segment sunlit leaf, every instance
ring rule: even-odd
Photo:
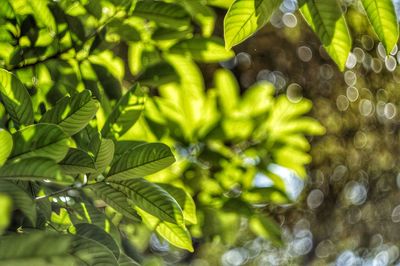
[[[31,100],[29,95],[25,87],[15,75],[3,69],[0,69],[0,96],[7,112],[14,121],[18,124],[22,124],[27,125],[32,124],[34,119],[33,114],[33,108]]]
[[[60,169],[58,165],[53,160],[45,158],[27,158],[18,161],[14,163],[9,163],[0,168],[0,179],[21,180],[42,180],[44,179],[54,181],[63,181],[64,179],[61,175]]]
[[[13,141],[12,136],[8,132],[3,129],[0,129],[0,166],[2,166],[7,159],[8,157],[11,153],[13,145]]]
[[[91,173],[96,171],[96,168],[95,163],[92,157],[86,152],[82,150],[78,149],[71,148],[68,152],[64,159],[59,163],[62,170],[65,174],[71,174],[69,175],[84,173]]]
[[[398,40],[399,34],[398,20],[396,14],[393,2],[392,0],[361,0],[362,3],[367,14],[368,18],[380,40],[381,40],[388,54],[392,51]]]
[[[179,205],[174,198],[173,198],[162,188],[142,178],[136,178],[130,180],[110,181],[110,185],[114,187],[117,190],[122,192],[128,196],[136,206],[164,221],[180,225],[184,225],[182,211]]]
[[[45,113],[40,121],[46,123],[52,123],[57,124],[69,135],[73,135],[83,129],[95,115],[99,106],[98,102],[92,98],[89,90],[86,90],[80,93],[75,94],[71,97],[67,96],[58,101],[54,107]]]
[[[167,27],[177,28],[186,27],[190,24],[189,16],[183,8],[177,4],[161,2],[162,1],[139,1],[136,5],[132,15],[137,16],[154,21],[162,26]]]
[[[239,86],[233,74],[228,70],[220,69],[216,71],[214,78],[215,85],[217,89],[219,103],[224,114],[230,114],[233,112],[239,101]]]
[[[31,8],[34,14],[35,19],[41,23],[46,27],[47,27],[51,34],[54,35],[57,31],[56,21],[55,20],[53,15],[47,5],[49,1],[45,0],[37,0],[33,1],[27,1],[27,2]]]
[[[268,22],[274,11],[279,7],[283,0],[236,0],[231,5],[224,19],[224,29],[225,47],[228,49],[242,42],[248,38]]]
[[[51,124],[35,124],[18,131],[12,135],[14,144],[14,147],[10,159],[18,159],[34,157],[43,157],[50,158],[56,161],[60,161],[64,158],[68,151],[69,138],[58,125]]]
[[[102,173],[110,164],[113,158],[114,154],[114,143],[113,141],[109,139],[101,138],[100,134],[96,134],[92,139],[89,146],[90,152],[94,153],[93,154],[96,171],[93,174],[93,176],[96,176]]]
[[[75,224],[74,226],[76,230],[76,234],[78,235],[95,241],[109,249],[112,252],[116,259],[118,259],[120,254],[120,251],[118,246],[111,236],[104,231],[104,230],[97,226],[92,224],[85,223]]]
[[[199,24],[202,30],[202,35],[206,37],[210,37],[212,34],[214,30],[216,15],[213,9],[203,4],[202,2],[198,1],[186,0],[182,0],[184,1],[179,1],[179,2],[189,13],[197,24]]]
[[[270,240],[275,244],[277,245],[281,245],[282,243],[281,235],[281,231],[278,225],[270,218],[263,215],[253,215],[255,216],[251,217],[249,225],[250,225],[250,229],[256,234],[263,237],[264,238]]]
[[[99,182],[90,186],[90,187],[97,196],[114,209],[128,218],[136,221],[140,219],[137,214],[133,207],[129,204],[128,200],[128,196],[126,194],[103,182]]]
[[[120,137],[133,126],[138,119],[144,107],[144,97],[140,87],[137,83],[133,88],[128,91],[118,102],[109,116],[103,127],[102,132],[103,137],[112,137],[117,139]]]
[[[184,226],[180,226],[176,224],[164,221],[161,221],[156,217],[142,210],[138,210],[138,211],[142,218],[145,224],[154,230],[161,236],[174,246],[185,249],[191,252],[195,251],[194,250],[192,244],[190,233],[188,231]]]
[[[344,16],[341,9],[336,1],[327,1],[301,0],[299,3],[301,13],[307,22],[320,39],[324,47],[329,55],[337,65],[342,72],[345,68],[345,66],[352,44],[352,40],[348,30]]]
[[[132,149],[127,152],[123,155],[112,165],[107,177],[107,180],[125,179],[130,179],[138,177],[143,177],[154,173],[159,171],[172,164],[175,160],[175,159],[170,149],[167,145],[160,143],[144,143],[146,144],[139,145]]]
[[[187,192],[182,188],[176,187],[168,184],[162,183],[156,183],[165,190],[177,201],[181,208],[183,212],[184,219],[189,223],[193,224],[197,224],[196,206],[195,205],[194,201],[188,192]]]
[[[36,209],[36,204],[32,197],[25,192],[24,190],[14,183],[3,180],[0,180],[0,194],[4,194],[9,196],[11,198],[13,207],[21,211],[29,220],[33,226],[36,226],[36,220],[37,216]]]
[[[197,61],[202,62],[210,63],[224,61],[231,59],[234,55],[233,51],[227,50],[224,48],[223,41],[218,38],[214,37],[210,38],[198,37],[193,37],[193,38],[180,41],[171,47],[169,51],[173,54],[179,54],[187,56],[192,58]]]

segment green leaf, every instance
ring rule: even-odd
[[[202,35],[206,37],[210,37],[212,34],[214,30],[216,15],[213,9],[203,4],[202,2],[198,1],[186,0],[182,0],[184,1],[179,1],[179,2],[189,13],[197,24],[200,25],[202,31]]]
[[[11,266],[29,265],[32,266],[54,266],[75,265],[75,259],[67,254],[71,243],[71,236],[44,232],[33,232],[35,233],[23,234],[13,234],[0,237],[0,260],[4,265]]]
[[[102,135],[105,137],[112,137],[116,139],[120,137],[132,127],[139,118],[144,107],[144,100],[145,100],[140,87],[137,83],[133,88],[128,91],[118,102],[109,116],[102,130]]]
[[[83,263],[77,265],[118,265],[117,261],[113,253],[105,246],[96,241],[86,237],[75,235],[75,236],[72,242],[71,251],[73,255],[83,262]]]
[[[52,181],[65,181],[65,178],[62,177],[60,169],[58,165],[53,160],[45,158],[28,158],[20,160],[16,162],[7,164],[0,168],[0,179],[23,180],[34,180],[41,181],[45,179]]]
[[[45,26],[50,31],[51,35],[54,35],[57,31],[56,21],[55,20],[53,15],[47,5],[49,1],[45,0],[37,0],[33,1],[27,1],[33,12],[34,16],[37,21]]]
[[[9,195],[2,193],[0,193],[0,235],[2,235],[5,229],[7,229],[10,223],[12,217],[13,205],[12,199],[11,199]]]
[[[66,174],[70,175],[87,173],[91,173],[96,171],[96,167],[93,159],[88,153],[84,151],[79,149],[71,148],[68,152],[64,159],[59,163],[62,171]]]
[[[228,49],[242,42],[248,38],[268,22],[274,11],[279,7],[283,0],[235,0],[227,12],[224,21],[224,29],[225,47]]]
[[[195,251],[194,250],[192,244],[190,233],[188,231],[185,226],[180,226],[176,224],[164,221],[160,221],[159,219],[148,213],[142,210],[138,210],[138,211],[146,225],[157,232],[161,236],[174,246],[185,249],[191,252]]]
[[[77,133],[84,128],[95,115],[99,106],[98,102],[91,97],[91,93],[88,89],[80,93],[75,94],[71,97],[67,96],[58,101],[55,106],[44,114],[40,122],[57,124],[69,135],[73,135]]]
[[[118,259],[120,255],[120,251],[118,246],[112,237],[99,227],[95,225],[86,223],[75,224],[76,234],[78,235],[95,241],[109,249],[112,252],[116,259]]]
[[[273,243],[277,245],[281,245],[282,244],[281,233],[280,227],[278,226],[276,222],[271,219],[270,218],[263,215],[255,215],[250,218],[249,224],[250,228],[255,234],[272,241]]]
[[[137,179],[114,181],[110,181],[110,185],[114,187],[117,190],[127,195],[132,202],[138,207],[164,221],[180,225],[184,225],[182,211],[179,205],[174,198],[173,198],[162,188],[142,178],[135,178]]]
[[[138,80],[141,84],[146,86],[157,87],[163,84],[165,84],[171,82],[175,82],[179,81],[179,78],[174,68],[169,64],[165,62],[161,62],[154,65],[147,67],[143,73],[138,77]]]
[[[152,174],[161,170],[172,164],[175,160],[175,159],[170,149],[167,145],[160,143],[143,143],[145,144],[139,145],[125,153],[112,165],[107,177],[107,180],[130,179],[138,177],[143,177]]]
[[[58,162],[62,160],[68,152],[69,138],[59,126],[51,124],[35,124],[18,131],[12,135],[14,144],[14,147],[10,159],[20,159],[34,157],[43,157],[50,158]]]
[[[34,113],[32,104],[29,93],[19,79],[13,74],[3,69],[0,69],[0,96],[5,108],[7,112],[10,116],[17,124],[21,124],[28,125],[33,123],[34,119]]]
[[[112,140],[108,139],[101,138],[101,134],[96,134],[91,140],[90,145],[89,143],[89,148],[92,153],[94,158],[95,167],[97,170],[91,175],[96,177],[97,175],[101,174],[105,170],[107,166],[109,166],[114,156],[114,143]]]
[[[128,200],[128,196],[122,192],[103,182],[99,182],[89,186],[94,193],[106,203],[118,212],[130,219],[135,221],[139,221],[140,219],[133,207],[129,204]]]
[[[342,72],[345,68],[345,66],[352,44],[352,40],[348,30],[344,16],[341,9],[336,1],[326,1],[304,0],[300,2],[300,11],[307,22],[320,39],[324,47],[329,55],[337,65]]]
[[[393,2],[392,0],[361,0],[362,3],[367,14],[369,20],[374,30],[378,37],[382,42],[386,50],[387,54],[389,54],[397,43],[399,35],[399,31],[397,18]]]
[[[3,129],[0,128],[0,166],[2,166],[4,164],[8,157],[11,153],[13,145],[12,135]]]
[[[184,218],[186,222],[193,224],[197,224],[197,222],[196,207],[194,201],[188,192],[187,192],[182,188],[176,187],[168,184],[162,183],[156,183],[165,190],[177,201],[181,208],[182,209]]]
[[[225,115],[232,114],[236,107],[239,101],[239,97],[240,89],[235,77],[234,77],[233,73],[228,70],[220,69],[215,72],[214,81],[215,85],[217,89],[219,103],[220,103],[222,110]]]
[[[0,180],[0,193],[3,193],[9,196],[12,200],[13,205],[14,209],[18,209],[27,217],[34,227],[36,226],[36,220],[37,216],[36,209],[36,203],[22,188],[15,184],[4,180]]]
[[[121,253],[118,261],[118,265],[121,266],[140,266],[140,264],[139,264],[135,261],[123,253]]]
[[[165,27],[176,28],[181,28],[190,26],[190,21],[189,16],[185,10],[180,6],[176,4],[169,3],[165,3],[160,1],[139,1],[136,5],[132,15],[144,18],[145,19],[152,20],[160,25]]]
[[[193,38],[180,41],[171,47],[169,51],[172,54],[178,54],[187,56],[192,58],[200,62],[211,63],[229,60],[235,55],[233,51],[225,49],[222,40],[216,37],[209,38],[199,37],[193,37]]]

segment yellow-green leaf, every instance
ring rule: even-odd
[[[227,12],[224,21],[224,27],[225,47],[228,49],[242,42],[248,38],[268,22],[274,11],[279,7],[283,0],[235,0]]]
[[[336,0],[326,0],[322,1],[314,0],[303,0],[300,4],[300,11],[307,22],[320,39],[324,47],[329,55],[337,65],[342,72],[345,69],[345,65],[352,45],[352,41],[347,26],[344,16],[341,9]]]
[[[382,42],[385,48],[387,53],[389,54],[397,42],[399,36],[399,32],[397,19],[395,9],[392,0],[361,0],[362,3],[367,14],[369,20],[374,30],[378,37]]]

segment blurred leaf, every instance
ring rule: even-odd
[[[175,162],[175,159],[170,149],[167,145],[160,143],[144,143],[146,144],[139,145],[122,155],[117,161],[113,163],[107,177],[107,180],[113,180],[130,179],[138,177],[143,177],[152,174],[161,170]]]
[[[34,157],[43,157],[50,158],[58,162],[62,160],[68,152],[69,138],[58,125],[50,124],[35,124],[18,131],[12,135],[14,144],[13,152],[9,158],[13,160]]]
[[[202,35],[205,37],[210,37],[212,34],[214,30],[216,15],[213,9],[203,4],[202,2],[198,1],[187,0],[179,1],[179,2],[189,13],[192,16],[193,20],[199,24],[202,30]]]
[[[11,219],[13,207],[13,203],[11,198],[9,195],[2,193],[0,193],[0,235],[2,235],[5,229],[9,226]]]
[[[75,94],[72,97],[66,96],[57,102],[55,106],[44,114],[40,122],[47,123],[52,123],[57,124],[69,135],[73,135],[83,129],[95,115],[99,106],[98,102],[92,98],[89,90],[86,90],[81,93]]]
[[[281,231],[278,225],[271,219],[270,218],[263,215],[255,215],[251,217],[250,222],[250,229],[257,235],[261,236],[266,239],[271,240],[274,244],[278,245],[282,245],[281,232]]]
[[[369,20],[373,27],[375,32],[384,45],[387,54],[389,54],[397,43],[399,35],[398,22],[394,6],[393,1],[389,0],[361,0],[362,3],[367,14]]]
[[[105,246],[96,241],[86,237],[82,236],[75,235],[72,242],[71,249],[71,253],[80,260],[80,265],[118,265],[117,260],[113,254],[111,250],[110,250]]]
[[[231,114],[236,108],[239,101],[239,97],[240,89],[238,84],[232,72],[224,69],[220,69],[215,72],[214,81],[216,88],[217,88],[218,98],[222,110],[225,115]]]
[[[190,22],[189,16],[183,8],[177,4],[161,2],[162,1],[139,1],[136,5],[132,15],[137,16],[154,21],[160,25],[165,27],[178,28],[183,28],[189,26]]]
[[[162,220],[179,225],[184,225],[182,211],[179,205],[173,197],[160,187],[142,178],[135,178],[135,179],[115,181],[110,181],[110,185],[128,196],[136,206]]]
[[[40,266],[57,266],[74,265],[76,261],[73,257],[68,255],[71,242],[71,237],[67,235],[43,232],[31,232],[33,233],[21,234],[13,234],[0,237],[0,260],[4,265],[11,266],[23,265]]]
[[[7,164],[0,168],[0,179],[21,180],[36,180],[40,181],[46,179],[52,181],[65,181],[61,174],[59,167],[54,161],[46,158],[26,158],[28,159],[23,159],[16,162]]]
[[[107,95],[112,99],[119,99],[121,95],[121,83],[119,79],[103,65],[95,63],[90,64],[92,65],[93,69],[96,73],[98,80],[102,86]]]
[[[33,114],[34,113],[31,100],[29,94],[24,86],[14,74],[3,69],[0,69],[0,95],[5,108],[7,112],[14,121],[18,124],[22,124],[27,125],[32,124],[34,119]]]
[[[12,201],[11,206],[13,205],[13,209],[17,209],[21,211],[29,220],[34,227],[36,226],[37,213],[36,212],[36,204],[34,200],[24,190],[14,183],[3,180],[0,180],[0,194],[4,194],[9,196]]]
[[[71,148],[68,152],[63,160],[59,163],[62,171],[66,174],[71,175],[85,173],[91,173],[96,171],[96,168],[95,163],[92,157],[86,152],[82,150],[78,149]]]
[[[0,166],[2,166],[5,162],[11,153],[13,146],[13,141],[12,136],[8,132],[3,129],[0,129]]]
[[[56,22],[53,15],[47,5],[49,1],[45,0],[36,0],[34,1],[26,1],[32,9],[35,19],[45,26],[49,30],[51,35],[54,35],[57,31],[57,27]]]
[[[222,40],[216,37],[209,38],[199,37],[194,37],[189,39],[183,40],[177,43],[170,48],[169,52],[173,54],[177,54],[184,55],[200,62],[210,63],[224,61],[228,60],[234,57],[234,53],[231,51],[224,48]]]
[[[139,264],[131,258],[126,255],[122,253],[121,253],[118,261],[118,265],[121,266],[140,266],[140,264]]]
[[[324,47],[329,55],[337,65],[340,70],[343,71],[352,45],[352,41],[346,23],[344,16],[340,7],[336,1],[325,1],[303,0],[299,2],[300,10],[304,18],[320,39]]]
[[[118,102],[109,116],[102,130],[102,135],[105,137],[112,137],[116,139],[120,137],[125,133],[133,126],[140,116],[144,106],[145,97],[142,94],[141,87],[137,84],[127,92]]]
[[[76,234],[78,235],[95,241],[109,249],[112,252],[116,259],[118,259],[120,254],[120,251],[118,246],[111,236],[99,227],[95,225],[85,223],[75,224]]]
[[[128,200],[128,196],[124,193],[103,182],[99,182],[90,186],[90,187],[97,196],[103,200],[114,209],[118,212],[130,219],[134,221],[140,220],[140,218],[137,214],[133,207],[129,204]]]
[[[174,68],[169,64],[165,62],[161,62],[146,68],[144,72],[138,77],[138,80],[141,84],[146,86],[157,87],[163,84],[176,81],[180,80]]]
[[[279,7],[283,0],[236,0],[231,5],[224,19],[224,29],[225,47],[228,49],[242,42],[248,38],[268,22],[274,11]]]

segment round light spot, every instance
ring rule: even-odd
[[[307,204],[310,209],[315,209],[319,207],[322,203],[324,199],[324,194],[321,190],[317,189],[313,189],[309,194],[307,198]]]
[[[358,99],[359,95],[358,89],[355,87],[351,86],[346,89],[346,95],[349,100],[349,101],[354,102]]]
[[[377,53],[383,60],[386,56],[386,51],[382,43],[383,42],[380,42],[377,47]]]
[[[396,43],[395,45],[390,53],[392,55],[396,55],[396,54],[398,51],[398,46]]]
[[[367,197],[367,191],[364,185],[361,184],[355,181],[351,181],[346,184],[346,185],[344,189],[345,197],[349,202],[350,203],[354,205],[360,205],[364,203]]]
[[[349,69],[351,69],[355,67],[357,63],[357,59],[356,57],[353,53],[349,53],[346,63],[346,67]]]
[[[304,62],[309,62],[312,58],[312,51],[309,47],[305,46],[302,46],[297,49],[297,53],[301,61],[302,60]]]
[[[357,131],[357,132],[354,137],[354,145],[356,148],[361,149],[365,147],[367,143],[367,135],[362,131]]]
[[[302,88],[299,84],[295,83],[291,83],[287,88],[287,90],[286,94],[289,100],[294,103],[297,103],[301,101],[303,97],[302,92]]]
[[[392,212],[391,217],[392,221],[395,223],[399,223],[400,221],[400,205],[399,205],[395,207]]]
[[[300,256],[304,255],[308,253],[312,250],[313,244],[313,243],[312,239],[308,237],[303,237],[305,238],[296,239],[292,242],[292,246],[293,250],[296,255]]]
[[[361,115],[365,116],[369,116],[373,113],[374,109],[373,103],[370,100],[366,99],[362,99],[359,104],[359,110],[361,114]]]
[[[346,111],[348,109],[349,105],[349,101],[347,97],[343,95],[339,95],[336,100],[336,104],[339,111]]]
[[[356,57],[358,63],[362,63],[365,57],[365,53],[364,52],[361,48],[357,47],[355,49],[354,47],[353,53]]]
[[[282,18],[282,20],[285,26],[291,28],[292,28],[296,27],[297,23],[297,19],[295,15],[292,13],[285,13]]]
[[[382,68],[382,62],[377,58],[373,58],[371,63],[371,67],[374,72],[377,73],[381,72]]]
[[[344,79],[345,81],[348,86],[353,86],[355,85],[357,81],[357,77],[355,73],[352,71],[346,71],[344,75]]]
[[[228,251],[223,254],[221,259],[222,261],[222,265],[231,266],[237,266],[242,265],[246,262],[248,258],[248,254],[246,249],[242,248],[236,248]]]
[[[393,119],[396,115],[397,111],[396,106],[392,103],[387,103],[384,108],[384,116],[388,119]]]
[[[368,50],[372,50],[374,46],[374,40],[368,35],[363,35],[361,38],[361,42],[364,49],[370,51]]]
[[[393,71],[396,69],[397,64],[396,60],[394,56],[390,55],[390,56],[385,57],[385,65],[386,69],[392,72]]]
[[[328,80],[332,78],[334,74],[334,72],[332,68],[329,64],[325,64],[321,66],[319,70],[320,76],[325,79]]]
[[[323,240],[325,241],[321,241],[317,246],[315,250],[315,253],[318,258],[326,258],[332,254],[333,253],[335,248],[334,245],[331,240]]]

